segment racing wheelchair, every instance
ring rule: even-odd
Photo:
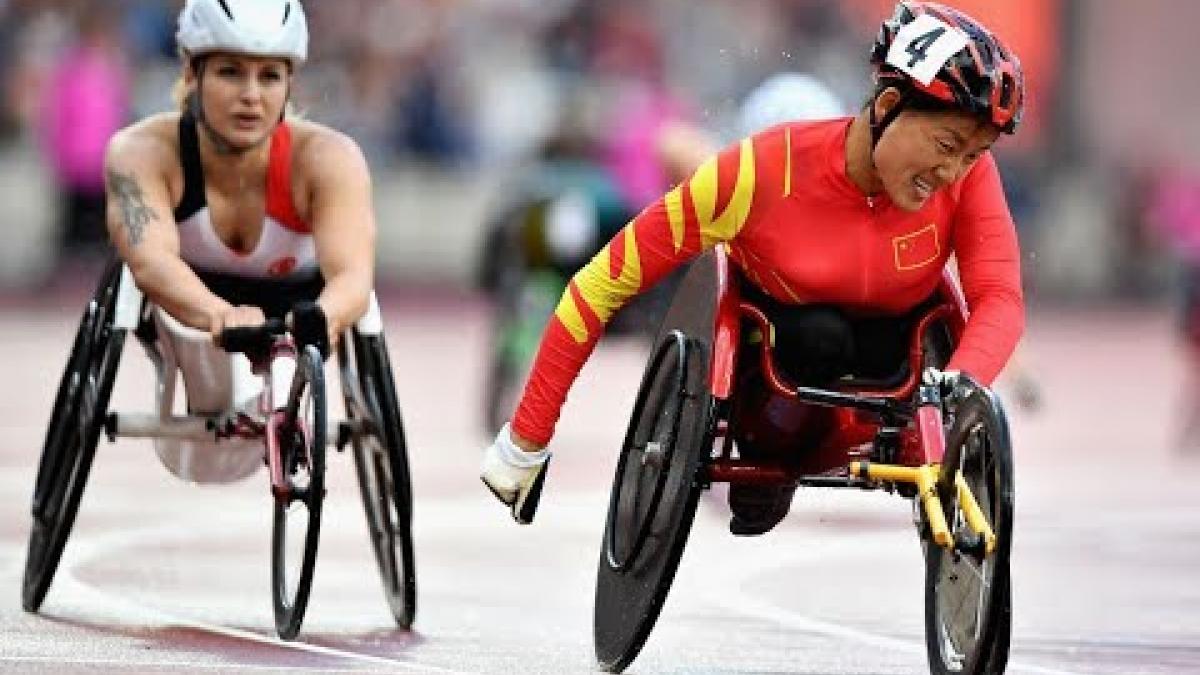
[[[51,584],[76,516],[102,431],[110,441],[123,437],[226,443],[262,444],[262,452],[250,457],[251,471],[264,462],[267,466],[274,511],[271,566],[275,627],[280,638],[293,639],[298,632],[306,609],[313,576],[324,499],[327,441],[333,441],[339,451],[351,446],[370,537],[388,605],[398,626],[408,629],[415,617],[416,586],[411,526],[412,496],[405,438],[377,301],[372,293],[368,313],[340,339],[337,351],[346,418],[328,435],[323,353],[316,345],[300,339],[299,320],[290,329],[279,319],[293,300],[313,300],[320,282],[282,292],[272,291],[274,308],[266,307],[267,288],[246,286],[238,302],[263,305],[270,320],[261,328],[230,328],[222,334],[222,349],[246,354],[263,383],[256,416],[172,415],[175,370],[164,372],[156,341],[152,304],[145,300],[125,265],[111,260],[84,311],[55,398],[40,459],[32,501],[32,524],[24,573],[22,598],[25,611],[38,611]],[[108,405],[128,334],[143,344],[159,374],[160,412],[151,414],[115,412]],[[204,280],[221,296],[234,280],[216,277]]]
[[[773,350],[774,329],[770,316],[740,288],[740,277],[720,247],[692,264],[660,326],[635,402],[614,478],[599,558],[594,615],[594,646],[601,667],[619,673],[637,657],[660,613],[685,547],[702,490],[718,482],[767,486],[798,485],[831,488],[884,489],[913,500],[914,519],[924,552],[926,648],[932,673],[1000,673],[1007,664],[1011,625],[1010,558],[1014,492],[1011,444],[1002,404],[990,390],[965,376],[949,391],[921,380],[923,366],[944,366],[965,325],[966,305],[953,278],[945,274],[937,294],[915,314],[905,355],[892,375],[881,379],[844,378],[828,389],[793,385],[779,368]],[[741,450],[752,445],[772,452],[750,454]]]

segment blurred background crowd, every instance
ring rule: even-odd
[[[818,75],[853,109],[862,104],[870,86],[867,47],[894,0],[307,0],[312,42],[310,61],[300,72],[296,97],[305,115],[352,134],[366,151],[375,173],[380,232],[380,278],[466,286],[473,278],[487,223],[516,168],[565,148],[609,174],[629,208],[636,210],[663,192],[671,180],[648,149],[662,126],[681,120],[730,141],[738,102],[772,72],[797,71]],[[989,25],[1015,48],[1025,64],[1030,93],[1026,122],[1017,137],[996,148],[1022,238],[1028,289],[1033,300],[1165,299],[1191,261],[1200,259],[1200,171],[1200,128],[1190,120],[1200,105],[1200,91],[1191,85],[1189,42],[1200,17],[1200,3],[1172,0],[1120,3],[1077,0],[948,0]],[[171,107],[170,88],[180,69],[172,37],[181,0],[0,0],[0,232],[0,288],[39,288],[74,256],[93,255],[104,234],[100,219],[102,149],[112,131],[144,115]]]

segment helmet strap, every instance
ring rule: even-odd
[[[876,103],[878,96],[873,99],[870,106],[869,117],[872,139],[872,152],[877,145],[887,127],[899,116],[911,98],[911,89],[902,89],[896,103],[879,120],[876,115]]]

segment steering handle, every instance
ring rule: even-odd
[[[252,357],[267,353],[274,342],[275,338],[286,333],[286,327],[284,321],[278,318],[271,318],[261,325],[257,326],[224,328],[220,333],[219,342],[221,348],[230,353],[242,353]]]

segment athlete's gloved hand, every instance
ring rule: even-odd
[[[923,384],[931,386],[938,386],[939,390],[943,396],[947,396],[954,392],[961,379],[961,372],[956,370],[943,370],[933,367],[926,367],[922,374],[922,380]]]
[[[505,424],[494,441],[484,452],[480,476],[485,485],[501,502],[511,507],[512,518],[520,524],[531,524],[537,508],[551,452],[544,449],[538,452],[527,452],[518,447],[513,441],[509,424]]]
[[[318,303],[311,301],[302,301],[294,304],[288,316],[287,321],[291,331],[298,345],[302,347],[310,344],[316,346],[325,360],[329,357],[331,350],[327,318],[322,308]]]
[[[209,331],[215,344],[221,345],[221,335],[224,330],[230,328],[246,328],[262,326],[266,321],[265,315],[259,307],[243,305],[232,305],[225,308],[209,317]]]

